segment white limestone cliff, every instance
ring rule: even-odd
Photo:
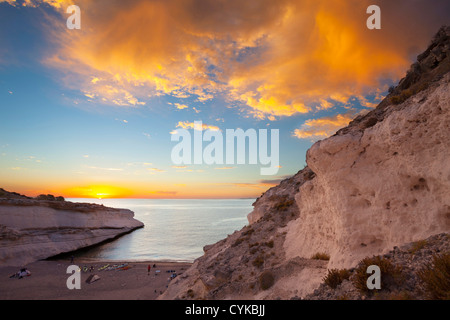
[[[285,245],[287,258],[312,256],[316,251],[330,254],[329,268],[350,267],[366,256],[381,254],[390,250],[394,246],[422,239],[438,233],[450,231],[450,77],[448,73],[439,83],[439,87],[425,90],[407,100],[382,121],[362,131],[356,131],[334,136],[314,144],[307,153],[307,164],[316,176],[302,185],[295,196],[296,204],[300,212],[299,218],[288,224]]]
[[[97,205],[87,204],[76,204],[68,202],[61,203],[26,199],[1,199],[0,204],[0,266],[21,266],[34,261],[47,258],[58,254],[72,251],[99,243],[126,233],[138,228],[143,227],[143,223],[133,218],[134,214],[131,210],[109,208]]]

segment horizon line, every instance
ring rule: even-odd
[[[257,197],[241,197],[235,198],[237,197],[216,198],[199,198],[195,197],[177,198],[156,198],[134,197],[112,197],[106,198],[84,197],[65,197],[64,196],[65,200],[70,199],[88,199],[101,200],[122,199],[133,199],[154,200],[226,200],[247,199],[255,199],[255,201]]]

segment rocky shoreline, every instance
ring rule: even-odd
[[[85,203],[75,203],[57,200],[49,200],[49,196],[41,200],[27,197],[14,193],[8,193],[2,189],[0,197],[0,265],[4,266],[9,265],[19,266],[63,253],[69,252],[101,243],[107,240],[113,239],[143,227],[143,223],[134,218],[134,213],[127,209],[108,208],[101,205]]]

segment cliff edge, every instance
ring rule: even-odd
[[[306,297],[319,287],[327,271],[333,268],[351,268],[367,256],[386,254],[396,246],[419,241],[428,237],[450,231],[450,125],[450,27],[442,27],[425,52],[421,54],[401,81],[377,107],[366,115],[355,118],[347,127],[340,130],[333,136],[316,143],[308,150],[306,158],[307,167],[292,177],[264,193],[254,204],[254,210],[248,215],[249,225],[218,243],[204,247],[205,254],[196,260],[190,269],[172,282],[160,299],[285,299]]]
[[[132,210],[109,208],[101,205],[82,203],[75,203],[59,200],[38,200],[0,189],[0,266],[22,266],[35,261],[103,242],[144,226],[142,222],[135,219]]]

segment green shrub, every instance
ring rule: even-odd
[[[235,247],[241,244],[241,243],[250,239],[252,233],[253,235],[254,231],[254,228],[253,230],[250,226],[247,231],[242,232],[241,236],[236,240],[235,241],[232,245],[232,247]]]
[[[46,195],[44,194],[42,194],[38,196],[34,199],[38,200],[55,201],[55,197],[54,196],[50,194]]]
[[[263,266],[264,262],[264,256],[262,255],[260,255],[254,259],[252,263],[254,266],[259,268],[259,267]]]
[[[409,253],[414,254],[418,252],[420,250],[424,248],[427,244],[427,240],[420,240],[413,243],[411,248],[409,249]]]
[[[416,83],[409,88],[402,91],[399,95],[393,96],[389,99],[392,104],[399,104],[405,101],[410,97],[422,91],[427,89],[429,87],[429,83],[425,80],[421,80],[423,81]]]
[[[277,195],[271,195],[273,196],[269,197],[269,201],[275,202],[272,206],[273,209],[277,211],[287,211],[295,202],[295,200],[287,195],[281,195],[283,196]]]
[[[399,104],[405,101],[414,94],[416,93],[415,91],[409,88],[402,91],[399,95],[391,97],[390,100],[391,103],[395,104]]]
[[[350,276],[350,271],[346,269],[340,269],[342,270],[335,269],[331,269],[333,270],[328,270],[328,274],[325,276],[323,280],[325,284],[334,289],[344,281],[342,280],[348,280]]]
[[[390,260],[377,256],[362,259],[355,270],[355,274],[352,280],[354,285],[361,293],[366,294],[371,292],[375,292],[377,290],[369,290],[367,287],[367,280],[370,275],[366,273],[369,266],[374,265],[378,266],[380,268],[381,276],[381,290],[386,289],[390,289],[395,286],[399,285],[403,279],[402,268],[393,264],[392,264]]]
[[[274,241],[272,240],[269,241],[264,243],[265,245],[266,246],[270,248],[273,248],[274,246]]]
[[[246,240],[248,239],[245,237],[241,237],[237,239],[232,245],[232,247],[235,247],[239,245]]]
[[[262,290],[266,290],[273,286],[275,280],[274,276],[272,272],[268,270],[266,270],[259,276],[259,280],[260,286]]]
[[[259,242],[254,242],[256,243],[251,243],[247,244],[249,245],[249,248],[251,248],[255,246],[259,246]]]
[[[330,258],[331,257],[327,254],[325,253],[321,253],[319,252],[315,254],[311,257],[311,259],[320,260],[329,260]]]
[[[420,270],[418,273],[419,278],[423,281],[428,298],[435,300],[450,300],[450,252],[442,255],[434,255],[433,260],[431,264],[427,264],[424,269]]]
[[[62,202],[65,201],[64,197],[60,196],[56,197],[53,195],[49,194],[45,195],[46,194],[42,194],[34,198],[37,200],[52,201],[58,201]]]
[[[390,101],[391,103],[396,105],[402,103],[403,101],[399,95],[395,96],[394,96],[390,98]]]
[[[282,201],[281,201],[275,205],[274,204],[274,209],[276,209],[278,211],[287,211],[294,203],[295,202],[294,199],[286,199]]]

